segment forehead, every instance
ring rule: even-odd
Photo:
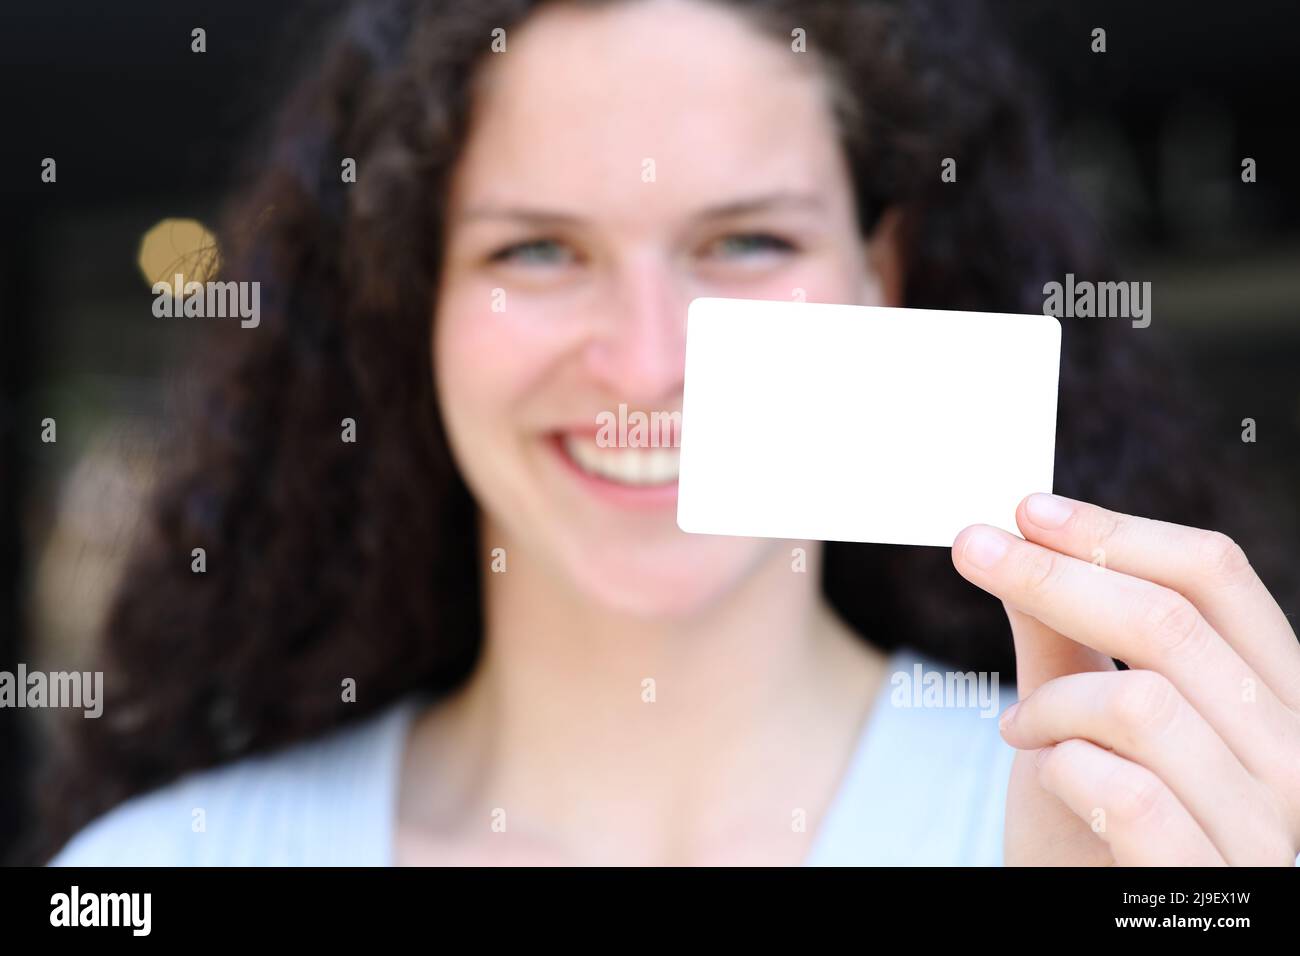
[[[795,53],[779,35],[768,36],[726,7],[686,0],[642,0],[594,7],[559,5],[544,8],[508,36],[507,52],[488,55],[477,94],[471,131],[453,186],[453,202],[494,201],[548,203],[593,216],[648,204],[665,211],[757,192],[822,189],[838,171],[839,148],[824,81],[807,53]],[[642,182],[646,159],[654,162],[654,184]]]

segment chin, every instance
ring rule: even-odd
[[[569,574],[579,592],[593,603],[612,611],[646,618],[686,619],[706,612],[737,587],[757,565],[765,551],[755,540],[708,536],[690,536],[673,529],[682,539],[660,547],[644,542],[591,542],[577,547],[570,553],[582,556],[570,563]]]

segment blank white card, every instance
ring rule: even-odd
[[[949,546],[964,526],[984,522],[1017,533],[1014,510],[1027,493],[1052,490],[1061,327],[1054,317],[710,298],[693,300],[688,315],[677,523],[686,532],[745,536]]]

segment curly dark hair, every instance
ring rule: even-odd
[[[346,10],[277,115],[270,142],[222,228],[225,278],[261,281],[263,318],[257,331],[217,331],[202,356],[208,387],[156,497],[106,624],[101,649],[107,696],[102,720],[71,722],[40,785],[45,837],[33,854],[48,854],[84,823],[123,799],[190,771],[320,734],[419,688],[435,692],[457,686],[473,668],[482,636],[475,505],[452,460],[437,407],[429,357],[431,305],[438,281],[446,187],[466,132],[476,71],[496,27],[514,28],[540,4],[534,0],[391,0]],[[1098,242],[1059,178],[1030,83],[971,2],[757,0],[732,4],[787,43],[795,26],[806,30],[808,49],[830,75],[864,237],[888,208],[900,211],[905,306],[983,311],[1041,312],[1045,281],[1107,277]],[[1219,529],[1255,546],[1221,461],[1209,459],[1186,393],[1177,392],[1144,333],[1113,320],[1069,321],[1064,331],[1056,489],[1109,507]],[[1012,672],[1014,660],[1001,604],[959,578],[945,549],[829,544],[823,582],[832,604],[859,633],[886,650],[903,643],[963,667]],[[960,158],[960,182],[943,183],[939,174],[944,157]],[[340,681],[349,676],[361,690],[356,704],[340,702]],[[191,549],[206,549],[206,574],[190,573]],[[343,418],[357,421],[357,443],[338,441]],[[339,181],[344,157],[357,160],[356,184]]]

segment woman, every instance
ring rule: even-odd
[[[1065,203],[1017,71],[961,5],[676,1],[493,3],[396,3],[356,11],[286,106],[270,158],[229,230],[230,276],[263,282],[261,327],[231,337],[189,461],[159,493],[151,538],[132,563],[106,633],[106,712],[68,759],[53,829],[59,838],[88,822],[54,859],[59,863],[1293,863],[1300,840],[1300,649],[1282,611],[1228,537],[1109,509],[1213,523],[1232,520],[1224,480],[1165,464],[1201,460],[1133,333],[1089,319],[1066,326],[1058,486],[1073,497],[1029,496],[1017,515],[1025,539],[972,527],[945,552],[686,535],[675,527],[672,467],[594,444],[596,415],[620,407],[671,412],[679,408],[686,303],[702,294],[1037,313],[1046,280],[1099,273]],[[1021,702],[1001,730],[974,708],[909,708],[899,675],[961,667],[1003,675],[1001,710],[1013,702],[1005,619],[1010,618]],[[944,159],[956,158],[957,182],[940,178]],[[207,571],[190,570],[195,547],[205,548]]]

